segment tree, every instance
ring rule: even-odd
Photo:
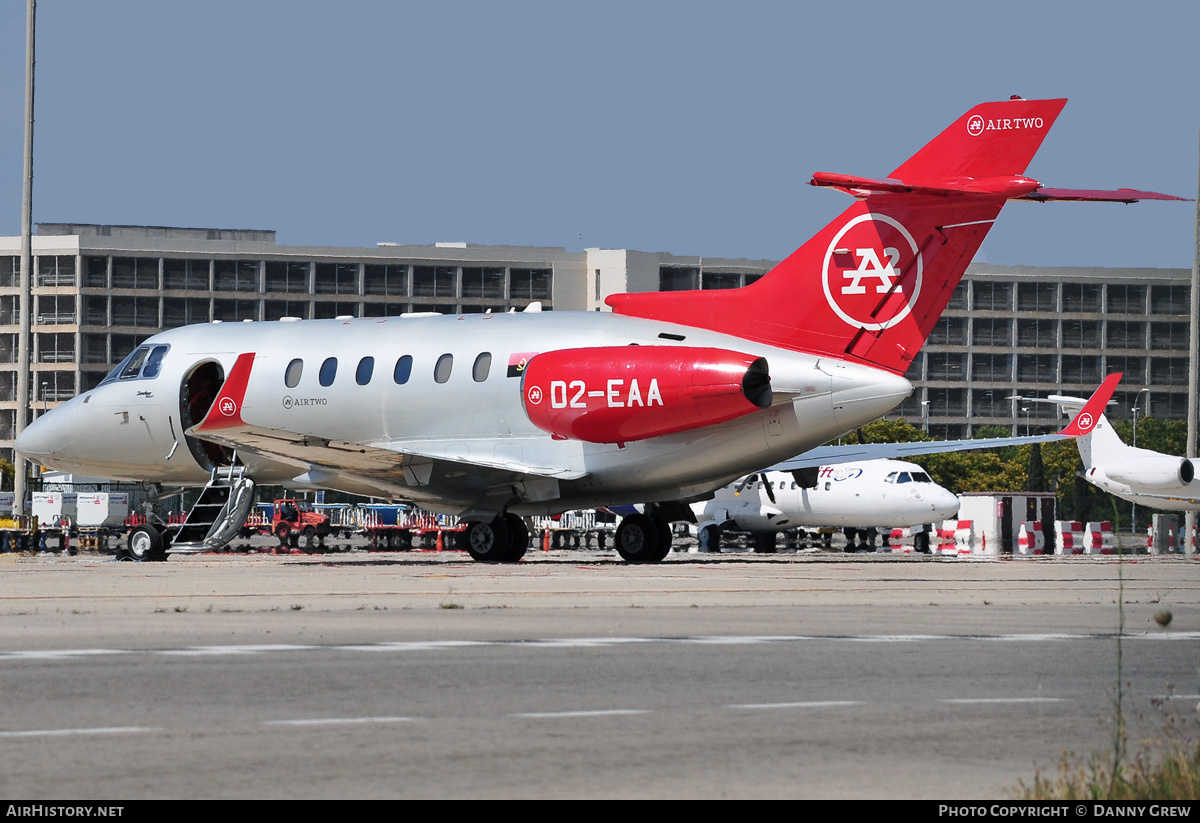
[[[1035,443],[1030,446],[1028,466],[1027,491],[1043,492],[1048,490],[1040,443]]]

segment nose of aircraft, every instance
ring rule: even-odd
[[[25,428],[15,441],[14,450],[25,458],[49,466],[55,466],[57,455],[66,451],[79,439],[80,433],[76,431],[74,420],[77,414],[76,401],[72,400],[66,404],[47,413],[38,418]]]
[[[934,492],[929,495],[929,501],[932,505],[932,509],[935,520],[944,520],[956,517],[960,507],[960,501],[958,497],[948,490],[940,486],[936,486]]]

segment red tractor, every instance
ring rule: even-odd
[[[271,532],[278,537],[281,547],[296,548],[303,536],[306,550],[313,548],[315,542],[324,543],[324,539],[331,533],[330,518],[326,515],[315,511],[308,501],[291,499],[274,500],[271,524]]]

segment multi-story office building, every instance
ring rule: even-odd
[[[607,295],[627,291],[734,288],[754,281],[774,265],[773,260],[717,259],[622,250],[439,244],[424,246],[388,244],[359,248],[277,245],[273,231],[43,223],[34,239],[31,404],[35,415],[95,386],[137,343],[158,331],[190,323],[268,321],[286,317],[316,318],[385,316],[427,311],[454,313],[519,310],[536,301],[546,309],[604,310]],[[1011,400],[1012,395],[1050,392],[1089,393],[1109,371],[1127,374],[1113,414],[1124,415],[1137,397],[1140,412],[1165,417],[1186,417],[1189,271],[1185,270],[1008,268],[973,264],[929,341],[908,372],[917,390],[896,413],[946,437],[968,436],[978,425],[1003,425],[1014,431],[1055,425],[1048,407]],[[15,423],[19,238],[0,238],[0,454],[10,457]]]

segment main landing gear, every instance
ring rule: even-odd
[[[460,538],[464,541],[464,547],[474,560],[482,562],[517,562],[523,557],[529,547],[529,531],[523,520],[516,515],[504,514],[489,522],[473,521],[468,523]]]
[[[625,517],[618,526],[615,537],[616,547],[620,556],[628,562],[639,563],[661,562],[670,553],[672,537],[670,525],[665,519],[635,513]]]
[[[134,529],[129,535],[124,557],[136,561],[165,561],[167,557],[166,542],[163,534],[155,525],[148,523]]]

